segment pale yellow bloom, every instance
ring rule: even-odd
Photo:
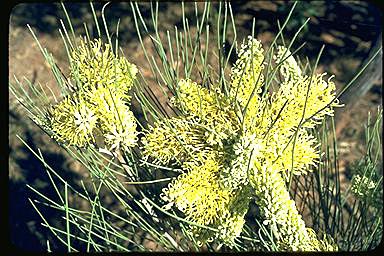
[[[120,148],[125,149],[135,146],[137,141],[137,132],[136,130],[137,126],[135,118],[128,105],[129,101],[129,97],[115,88],[115,87],[100,86],[96,89],[92,90],[88,93],[89,101],[94,103],[97,107],[96,109],[99,120],[101,131],[105,138],[106,144],[110,147],[109,150],[118,149]]]
[[[221,189],[217,177],[218,173],[221,167],[215,158],[210,157],[202,163],[188,162],[183,163],[183,168],[186,172],[182,174],[164,190],[167,200],[174,203],[179,210],[185,212],[187,219],[192,220],[199,224],[206,225],[214,223],[217,219],[221,218],[227,209],[227,205],[229,204],[231,195],[229,191]]]
[[[144,155],[166,164],[174,161],[180,164],[184,172],[169,184],[164,191],[164,198],[166,202],[174,204],[189,220],[219,229],[218,234],[202,228],[190,227],[193,234],[202,242],[208,242],[217,239],[228,245],[233,245],[235,238],[240,236],[252,193],[260,210],[263,224],[272,230],[275,242],[281,250],[331,250],[338,249],[327,240],[318,240],[313,230],[307,228],[292,199],[286,186],[287,178],[292,174],[298,175],[305,174],[318,162],[317,140],[308,132],[308,128],[312,128],[327,115],[333,115],[333,106],[339,106],[338,102],[327,106],[335,96],[335,86],[333,82],[322,79],[326,74],[314,75],[311,79],[303,73],[293,56],[286,58],[290,53],[283,47],[278,47],[275,59],[276,63],[283,61],[279,68],[282,78],[280,86],[275,92],[266,92],[266,98],[260,97],[264,80],[264,57],[261,43],[250,36],[238,52],[239,57],[232,69],[228,98],[213,84],[209,90],[189,80],[179,80],[177,93],[171,102],[183,112],[179,117],[157,121],[144,138]]]
[[[83,97],[77,95],[74,97],[68,97],[52,108],[51,115],[50,125],[53,132],[53,137],[60,142],[68,143],[69,145],[73,145],[83,147],[90,143],[94,142],[93,132],[96,127],[97,121],[96,111],[95,111],[94,107],[86,102]]]
[[[80,46],[73,51],[71,57],[71,75],[75,81],[76,76],[79,80],[81,89],[89,89],[95,88],[99,85],[114,87],[126,93],[131,87],[138,71],[136,66],[130,63],[123,57],[116,57],[109,44],[103,44],[100,39],[96,39],[89,42],[86,40],[80,40]]]
[[[143,154],[148,157],[150,156],[154,158],[162,164],[167,164],[172,160],[181,163],[193,157],[198,153],[202,154],[209,151],[210,146],[205,143],[206,134],[203,128],[192,118],[171,118],[167,120],[155,122],[154,126],[150,128],[148,133],[142,138],[143,146]]]
[[[269,227],[272,231],[279,249],[297,251],[297,250],[306,251],[316,250],[311,244],[311,240],[309,236],[304,222],[301,216],[296,209],[295,202],[290,197],[283,178],[278,170],[272,169],[263,164],[260,169],[256,168],[252,170],[252,175],[250,175],[250,179],[252,186],[255,190],[257,200],[256,203],[260,208],[263,216],[263,224]]]
[[[76,82],[78,91],[69,96],[54,107],[50,114],[50,119],[51,129],[54,135],[57,140],[82,147],[95,142],[94,135],[95,130],[102,135],[109,150],[121,149],[125,150],[136,145],[137,141],[137,126],[135,118],[129,108],[130,98],[127,91],[132,87],[136,74],[138,71],[135,65],[131,64],[124,58],[115,56],[109,44],[103,44],[100,39],[89,42],[87,41],[80,41],[80,46],[73,51],[71,57],[71,77]]]
[[[336,99],[330,106],[326,107],[335,97],[335,85],[331,80],[332,76],[326,80],[322,79],[327,73],[319,74],[315,74],[312,78],[302,74],[300,69],[293,56],[290,56],[279,69],[284,79],[278,91],[274,97],[271,105],[269,118],[272,119],[276,118],[277,114],[282,109],[281,117],[276,124],[280,129],[291,130],[297,127],[301,119],[305,120],[311,118],[310,121],[306,122],[303,127],[308,128],[312,128],[322,120],[327,115],[333,115],[333,107],[341,106]],[[280,62],[283,57],[282,55],[285,48],[280,46],[276,59]],[[291,53],[288,50],[286,56]],[[283,107],[286,102],[286,105],[283,109]]]
[[[185,111],[186,115],[197,117],[199,121],[200,125],[204,126],[209,134],[207,140],[208,144],[222,146],[223,141],[228,139],[236,134],[238,130],[238,120],[235,113],[230,105],[230,101],[219,91],[210,91],[207,89],[190,80],[185,80],[181,79],[178,84],[178,97],[172,98],[172,101],[176,106]]]
[[[240,49],[238,52],[238,59],[234,65],[231,70],[231,93],[230,95],[238,101],[242,107],[245,107],[253,91],[255,91],[256,96],[251,100],[250,107],[251,108],[257,107],[258,99],[257,94],[261,92],[261,88],[264,78],[262,71],[264,68],[264,57],[263,53],[264,51],[262,47],[261,42],[249,36],[247,41],[242,44]]]

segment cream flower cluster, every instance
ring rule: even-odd
[[[382,186],[382,180],[378,174],[378,170],[376,165],[370,157],[365,157],[356,164],[352,170],[353,174],[351,182],[350,190],[358,200],[359,200],[374,208],[381,209],[382,207],[382,189],[380,189]]]
[[[371,191],[375,188],[376,184],[366,176],[361,176],[357,174],[353,178],[352,186],[351,190],[354,191],[352,192],[359,196],[362,196]]]
[[[288,50],[281,46],[277,47],[277,53],[273,58],[282,77],[278,90],[266,93],[266,98],[261,95],[266,83],[264,53],[261,42],[249,36],[247,41],[242,44],[238,52],[238,59],[232,68],[229,86],[229,97],[225,97],[219,86],[213,84],[209,90],[190,80],[179,80],[177,93],[171,102],[183,112],[180,116],[158,121],[149,128],[143,141],[144,155],[163,164],[178,163],[185,172],[173,180],[163,191],[162,199],[174,205],[191,221],[203,225],[216,228],[218,232],[191,225],[191,231],[200,242],[208,242],[216,239],[225,244],[232,246],[236,238],[240,236],[245,221],[244,217],[253,198],[260,210],[262,222],[272,232],[275,244],[282,250],[333,250],[338,248],[329,239],[319,240],[313,230],[307,228],[292,199],[286,186],[287,178],[292,174],[299,175],[307,173],[318,158],[316,139],[308,131],[327,115],[333,115],[333,107],[340,105],[336,101],[330,105],[335,96],[335,86],[332,81],[323,79],[325,74],[310,76],[304,75],[299,66]],[[301,124],[301,120],[308,121]]]
[[[130,99],[128,92],[132,85],[138,71],[135,65],[131,64],[124,58],[115,56],[109,44],[104,44],[99,40],[95,40],[90,42],[81,40],[79,46],[73,50],[70,60],[71,62],[71,68],[70,72],[72,80],[76,82],[76,91],[51,108],[49,113],[50,127],[56,140],[71,145],[83,147],[96,142],[96,136],[102,137],[109,150],[120,149],[124,150],[137,144],[137,133],[136,129],[137,125],[133,114],[129,108]]]
[[[181,116],[163,120],[157,122],[151,127],[143,140],[144,148],[144,155],[151,157],[163,164],[167,164],[171,161],[179,163],[185,172],[179,176],[163,190],[163,199],[168,202],[173,203],[178,209],[186,214],[186,218],[198,224],[213,227],[221,231],[217,233],[203,228],[190,227],[199,242],[211,241],[218,238],[228,244],[233,244],[235,238],[239,236],[244,222],[244,216],[247,212],[250,196],[243,185],[233,189],[224,187],[219,177],[225,165],[227,148],[232,146],[230,141],[234,140],[237,135],[239,124],[228,100],[220,93],[214,93],[189,80],[180,80],[178,90],[179,97],[171,101],[182,110],[185,114]]]

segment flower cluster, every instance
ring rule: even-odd
[[[76,97],[68,97],[64,99],[52,109],[50,121],[50,127],[53,132],[54,137],[59,141],[65,140],[69,145],[76,145],[81,147],[95,140],[92,130],[96,129],[97,119],[94,108],[84,100],[84,97],[78,96]]]
[[[247,42],[243,42],[239,51],[238,52],[238,58],[231,70],[230,97],[239,103],[241,107],[245,107],[248,103],[248,108],[254,110],[254,111],[260,108],[260,99],[258,94],[262,92],[262,87],[264,80],[264,76],[262,72],[264,68],[264,58],[262,45],[259,41],[249,36]],[[251,98],[252,93],[255,97]]]
[[[126,58],[116,56],[109,44],[103,44],[100,39],[96,39],[90,42],[81,40],[79,45],[72,53],[70,57],[71,75],[74,80],[78,80],[82,89],[93,89],[100,85],[103,85],[110,88],[115,88],[120,93],[124,93],[126,94],[131,87],[138,71],[136,66],[128,62]]]
[[[73,50],[70,60],[71,64],[70,76],[76,83],[77,90],[72,94],[68,96],[50,109],[50,127],[56,140],[71,145],[83,147],[95,142],[95,136],[103,136],[104,142],[110,150],[122,148],[124,150],[135,145],[137,140],[136,123],[134,115],[129,108],[130,98],[128,92],[132,85],[138,71],[135,65],[131,64],[124,58],[115,56],[109,44],[102,44],[101,40],[95,40],[90,42],[86,41],[81,41],[79,46]]]
[[[235,238],[239,237],[245,222],[244,218],[253,197],[260,210],[263,223],[272,233],[278,247],[283,250],[329,250],[338,249],[328,239],[318,240],[313,230],[307,228],[292,199],[286,186],[287,178],[292,174],[298,175],[304,174],[317,162],[318,156],[316,139],[308,131],[327,115],[333,115],[333,107],[339,106],[337,101],[331,104],[335,96],[335,86],[332,81],[323,79],[325,74],[309,76],[304,75],[296,61],[286,48],[279,46],[274,59],[282,78],[278,90],[262,94],[266,79],[263,50],[261,43],[250,36],[242,45],[238,53],[238,59],[232,68],[228,97],[215,85],[211,85],[211,91],[190,80],[179,80],[176,94],[171,102],[182,111],[182,115],[156,122],[148,131],[143,141],[145,155],[165,164],[174,161],[182,167],[184,173],[175,178],[163,191],[163,199],[173,204],[186,215],[187,219],[198,224],[216,228],[218,232],[191,225],[191,232],[202,242],[218,239],[229,246],[233,245]]]
[[[358,199],[366,203],[370,206],[377,209],[382,209],[382,190],[378,188],[382,187],[382,181],[375,179],[377,178],[368,174],[354,174],[352,178],[351,191],[356,197]]]
[[[365,157],[362,159],[353,166],[352,171],[353,174],[352,177],[350,190],[358,200],[362,201],[368,205],[378,209],[382,209],[382,189],[380,189],[382,186],[382,180],[378,174],[377,166],[370,157]]]
[[[180,80],[178,84],[178,97],[171,98],[171,101],[175,106],[181,108],[186,115],[195,117],[199,121],[200,125],[204,126],[208,134],[207,143],[212,146],[223,147],[223,142],[236,134],[238,130],[237,120],[234,111],[231,111],[231,106],[230,102],[219,89],[217,85],[212,85],[213,91],[207,89],[190,80]]]
[[[199,242],[205,242],[218,238],[231,245],[235,238],[239,236],[244,222],[244,216],[247,211],[250,199],[249,193],[245,193],[241,187],[235,189],[225,188],[220,180],[221,171],[226,165],[226,149],[237,136],[239,124],[235,114],[230,107],[230,102],[220,93],[212,92],[189,80],[180,80],[178,88],[178,97],[173,98],[172,102],[182,110],[184,115],[156,122],[143,139],[144,149],[144,155],[151,156],[161,163],[167,164],[172,160],[180,164],[185,172],[179,176],[165,189],[163,197],[165,201],[173,203],[177,208],[185,213],[188,219],[198,224],[213,227],[221,231],[217,233],[203,228],[190,227]]]
[[[372,192],[375,189],[376,185],[372,180],[365,176],[362,176],[358,174],[356,175],[354,175],[352,181],[351,190],[357,197],[361,198],[368,197]]]

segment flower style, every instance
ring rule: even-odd
[[[217,239],[232,247],[235,239],[240,236],[245,216],[253,197],[259,208],[263,224],[270,229],[277,245],[282,250],[332,250],[337,248],[330,239],[318,240],[313,230],[307,228],[293,201],[285,184],[291,174],[298,175],[307,173],[318,160],[317,141],[308,131],[327,115],[333,115],[333,107],[340,106],[337,101],[333,101],[335,94],[335,86],[332,81],[323,79],[325,74],[309,76],[304,75],[296,61],[286,48],[279,46],[274,59],[282,78],[278,90],[262,94],[267,74],[263,74],[264,68],[264,57],[261,42],[249,36],[238,52],[238,59],[232,68],[227,98],[217,85],[211,85],[211,91],[190,80],[179,80],[175,97],[170,101],[183,112],[180,116],[158,121],[148,131],[143,141],[144,155],[164,164],[176,161],[185,172],[173,180],[163,192],[162,198],[166,201],[172,203],[185,214],[187,219],[198,224],[216,228],[218,232],[191,225],[191,231],[202,243]]]
[[[136,145],[137,141],[137,126],[134,115],[129,109],[130,97],[127,91],[132,87],[133,81],[138,71],[135,65],[131,64],[123,57],[115,57],[109,44],[102,44],[101,40],[96,40],[89,42],[80,41],[80,46],[73,51],[71,57],[71,78],[76,81],[78,90],[53,107],[50,114],[51,118],[51,128],[53,135],[58,141],[81,147],[87,146],[90,143],[95,143],[94,134],[96,131],[103,135],[105,144],[109,147],[109,150],[121,149],[125,150]]]

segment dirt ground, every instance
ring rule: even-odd
[[[87,175],[82,169],[80,164],[72,160],[44,133],[32,124],[12,95],[9,95],[9,171],[11,239],[16,246],[24,250],[41,251],[47,248],[46,239],[52,241],[51,248],[59,250],[63,248],[49,231],[40,225],[41,219],[28,202],[28,198],[35,195],[26,187],[27,183],[50,196],[49,179],[44,174],[44,168],[16,136],[20,136],[34,149],[40,148],[46,159],[57,170],[61,170],[68,179],[77,180]],[[308,27],[298,39],[297,45],[306,40],[308,44],[302,53],[311,59],[315,57],[322,44],[326,45],[324,56],[320,62],[319,71],[325,71],[336,76],[335,80],[337,88],[342,88],[353,76],[361,63],[366,57],[381,28],[381,13],[375,6],[360,2],[349,3],[345,2],[326,4],[321,2],[309,8],[308,6],[297,7],[292,24],[288,26],[287,38],[292,36],[306,16],[312,17]],[[30,24],[42,45],[52,52],[60,68],[67,72],[67,57],[58,30],[61,26],[58,17],[66,19],[59,5],[43,4],[26,5],[22,4],[15,7],[10,20],[9,49],[9,81],[14,82],[14,76],[20,80],[24,76],[34,83],[38,82],[49,85],[58,96],[59,94],[52,75],[26,25]],[[361,157],[364,151],[363,141],[364,135],[363,125],[366,121],[368,112],[374,116],[381,102],[382,88],[382,80],[378,80],[366,94],[355,100],[354,106],[345,111],[337,111],[340,121],[337,126],[340,153],[339,157],[341,170],[347,172],[350,165]],[[277,30],[277,18],[281,21],[287,14],[289,10],[287,2],[274,2],[260,1],[234,4],[233,9],[238,30],[238,38],[242,38],[249,34],[252,26],[252,18],[256,17],[256,35],[265,44],[271,43]],[[116,24],[117,18],[121,17],[120,27],[121,45],[129,60],[136,63],[150,83],[154,83],[145,61],[141,47],[136,37],[128,3],[120,4],[111,4],[108,19],[112,24]],[[168,3],[160,8],[161,29],[172,29],[174,25],[180,26],[181,5]],[[74,18],[74,27],[80,29],[83,22],[92,23],[92,16],[88,5],[67,5],[70,16]],[[95,10],[101,10],[101,5],[96,5]],[[145,44],[149,43],[149,38],[144,38]],[[52,213],[51,217],[53,221],[56,215]],[[193,8],[187,9],[192,13]]]

